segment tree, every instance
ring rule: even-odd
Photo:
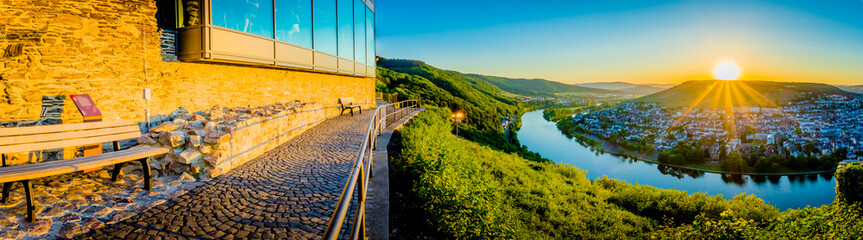
[[[729,155],[729,157],[724,161],[723,162],[723,168],[728,172],[735,172],[739,173],[744,171],[745,169],[745,163],[741,156],[737,153],[733,153]]]
[[[814,145],[812,142],[807,142],[804,146],[803,148],[804,152],[808,154],[817,153],[818,151],[818,150]]]
[[[763,158],[759,158],[756,163],[755,165],[755,169],[760,172],[771,170],[772,164],[767,159]]]
[[[771,163],[775,163],[781,165],[785,165],[785,160],[781,157],[777,155],[771,155],[768,159],[769,162]]]

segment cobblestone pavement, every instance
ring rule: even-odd
[[[126,220],[78,237],[82,239],[297,239],[320,238],[337,203],[371,116],[372,110],[352,117],[348,115],[337,117],[323,122],[286,143],[231,171],[183,195]]]

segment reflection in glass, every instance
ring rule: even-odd
[[[273,38],[273,11],[272,0],[212,0],[212,22],[214,25],[228,28],[266,37]]]
[[[375,46],[374,17],[374,13],[372,13],[370,9],[366,8],[366,47],[367,53],[366,58],[367,56],[366,64],[370,66],[375,66]]]
[[[201,23],[200,19],[199,2],[198,0],[182,0],[177,3],[181,6],[178,7],[182,10],[182,14],[178,14],[177,24],[178,22],[178,28],[199,24]]]
[[[337,36],[336,17],[336,0],[316,0],[313,5],[314,11],[313,18],[314,16],[314,49],[323,52],[335,55],[337,54],[337,41],[336,34]]]
[[[312,0],[276,0],[275,9],[276,25],[275,36],[277,40],[308,48],[312,48]]]
[[[366,6],[361,0],[357,0],[354,5],[354,21],[355,37],[354,35],[355,43],[355,62],[363,64],[367,63],[366,62],[366,53],[365,20]]]
[[[353,20],[353,0],[338,0],[338,23],[339,27],[338,32],[338,56],[350,60],[354,60],[354,42],[353,35],[354,37]]]

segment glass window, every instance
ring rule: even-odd
[[[366,41],[365,19],[366,7],[365,3],[361,0],[357,0],[354,5],[354,21],[355,37],[354,35],[355,43],[355,60],[356,62],[365,64],[366,60],[366,45],[365,41]]]
[[[312,49],[312,0],[276,0],[275,10],[276,24],[276,29],[275,31],[276,39],[281,41]]]
[[[212,22],[214,25],[224,27],[249,33],[270,38],[274,38],[273,33],[273,11],[272,0],[212,0]]]
[[[371,10],[367,8],[366,13],[366,49],[367,53],[366,58],[367,56],[366,64],[370,66],[375,66],[375,59],[376,55],[375,50],[375,39],[374,18],[374,14]]]
[[[201,24],[199,4],[199,0],[177,0],[178,7],[181,12],[177,17],[177,27],[180,28],[194,25]]]
[[[336,0],[316,0],[313,2],[314,14],[314,49],[323,52],[335,55],[337,54],[337,28],[336,22],[337,18],[336,11]]]
[[[338,56],[350,60],[354,60],[354,41],[353,34],[354,36],[353,21],[353,0],[338,0],[338,23],[339,27],[338,34]]]

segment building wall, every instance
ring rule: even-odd
[[[39,119],[44,96],[79,94],[89,94],[102,112],[105,120],[128,119],[142,121],[147,119],[146,110],[150,110],[150,119],[159,115],[166,115],[181,107],[193,112],[213,107],[256,106],[288,101],[314,102],[324,106],[335,105],[338,97],[355,97],[358,101],[374,104],[374,79],[250,66],[205,63],[171,62],[171,58],[163,56],[163,52],[176,50],[161,47],[166,40],[157,25],[155,0],[102,1],[98,0],[0,0],[0,106],[0,121],[19,121]],[[81,117],[67,96],[62,116],[64,122],[79,122]],[[152,100],[144,101],[143,88],[152,88]]]

